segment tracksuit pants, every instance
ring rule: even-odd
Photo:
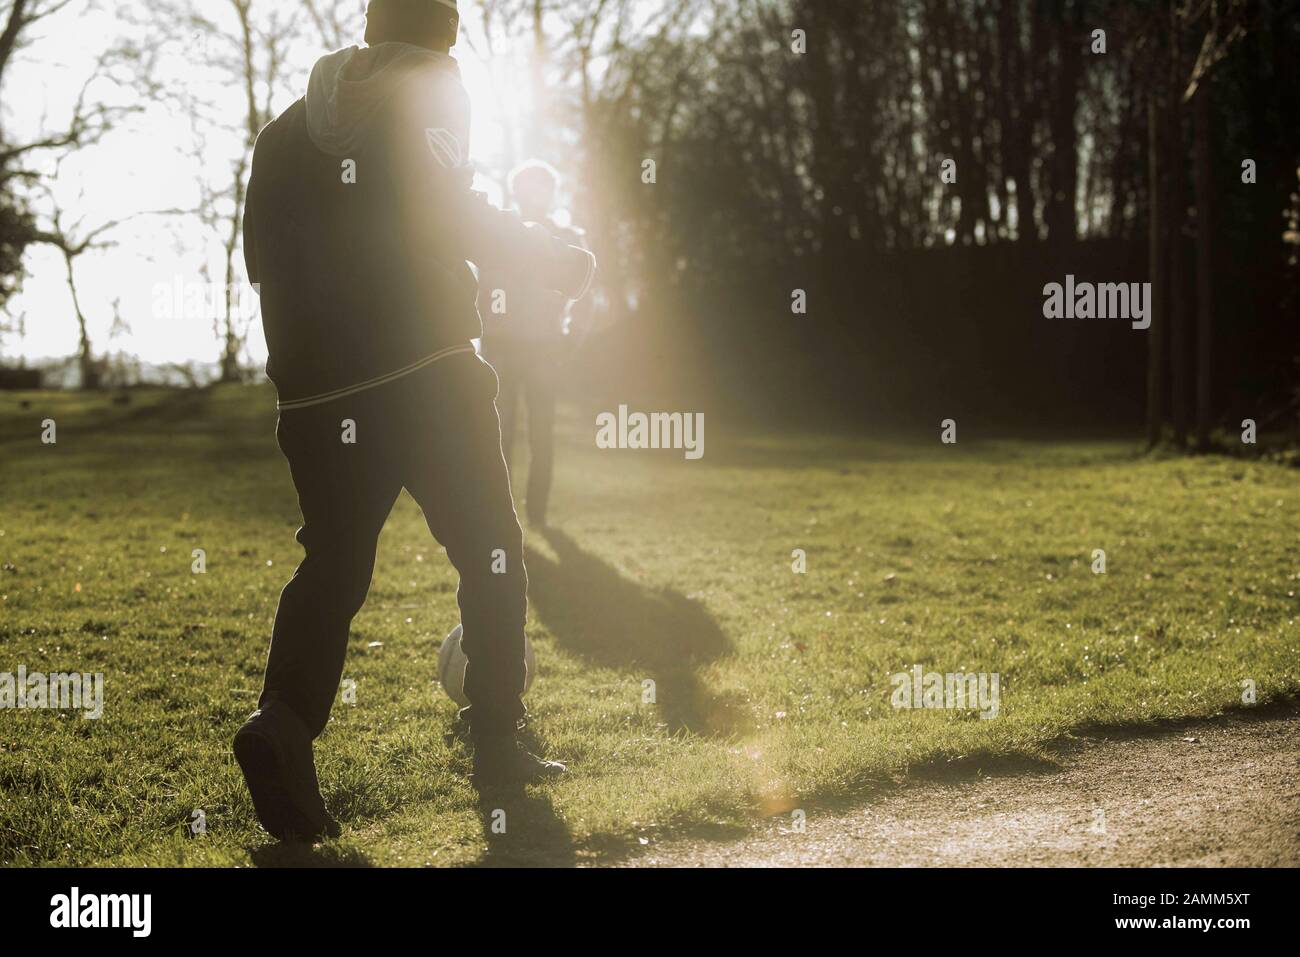
[[[527,584],[521,528],[514,510],[495,403],[499,381],[491,366],[471,353],[451,356],[394,382],[347,397],[281,413],[276,434],[297,490],[303,523],[296,536],[307,554],[280,595],[260,706],[280,700],[304,721],[314,739],[324,729],[342,676],[351,621],[365,601],[373,572],[378,537],[403,487],[421,507],[430,532],[444,547],[461,580],[457,594],[463,628],[462,646],[468,660],[464,687],[471,704],[464,714],[475,737],[513,733],[525,712],[520,697],[525,680],[524,641]],[[429,627],[449,631],[453,622],[429,622]]]
[[[507,466],[511,467],[513,448],[518,427],[520,403],[526,407],[529,451],[528,479],[525,495],[525,505],[528,516],[535,522],[545,522],[553,475],[557,364],[560,356],[560,349],[553,343],[487,339],[483,350],[500,376],[500,396],[498,402],[500,413],[503,449]]]

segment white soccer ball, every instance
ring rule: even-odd
[[[464,690],[464,685],[467,659],[461,647],[463,628],[459,623],[447,637],[440,648],[438,667],[438,678],[445,692],[458,706],[465,707],[470,704]],[[535,659],[530,640],[525,636],[524,648],[525,652],[525,680],[523,694],[527,693],[533,682],[536,670]]]

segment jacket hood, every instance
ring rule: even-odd
[[[386,42],[362,49],[355,46],[337,51],[320,59],[312,70],[306,96],[306,119],[309,136],[318,148],[329,155],[347,156],[356,152],[367,132],[371,120],[376,112],[398,89],[402,80],[417,70],[432,68],[449,70],[459,78],[458,64],[450,55],[399,42]]]

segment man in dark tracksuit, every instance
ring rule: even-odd
[[[521,276],[485,272],[480,283],[480,310],[484,318],[483,352],[497,371],[500,381],[499,408],[504,456],[510,471],[521,404],[526,408],[529,452],[528,481],[525,495],[526,515],[535,526],[545,526],[553,470],[555,413],[557,382],[568,344],[577,336],[586,316],[584,303],[573,304],[561,293]],[[582,245],[582,233],[576,229],[558,226],[552,219],[559,179],[557,173],[547,164],[532,160],[512,172],[508,186],[522,217],[570,245]]]
[[[269,357],[267,370],[279,393],[278,442],[288,460],[304,521],[297,537],[307,553],[280,598],[259,708],[235,737],[235,750],[262,824],[275,836],[309,838],[336,831],[319,792],[310,742],[324,729],[342,673],[350,622],[366,599],[380,530],[403,487],[410,492],[462,578],[458,593],[467,665],[465,680],[476,784],[526,780],[561,773],[564,766],[529,755],[515,740],[523,709],[526,580],[522,542],[500,446],[496,374],[475,353],[471,340],[481,335],[476,281],[467,261],[546,283],[566,297],[580,298],[595,271],[591,255],[490,206],[469,188],[469,104],[450,50],[459,27],[454,0],[370,0],[365,49],[351,48],[324,57],[314,68],[306,95],[262,131],[256,145],[245,213],[245,255],[251,282],[259,286]]]

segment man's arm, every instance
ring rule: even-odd
[[[526,225],[516,214],[493,207],[484,194],[472,190],[473,169],[469,162],[469,98],[456,77],[442,70],[431,79],[422,74],[407,86],[400,97],[389,130],[394,175],[414,229],[427,253],[450,263],[472,261],[482,269],[503,271],[513,277],[558,291],[572,299],[580,298],[589,286],[595,270],[595,259],[589,252],[554,238],[543,227]]]
[[[589,288],[575,300],[570,303],[565,325],[567,335],[571,336],[573,341],[581,345],[591,333],[594,325],[594,296]],[[560,235],[569,244],[590,251],[583,232],[575,228],[571,228],[562,231]]]
[[[258,249],[255,231],[256,218],[260,213],[259,199],[260,187],[258,152],[255,145],[252,167],[242,218],[243,252],[248,279],[254,290],[260,294],[259,286],[261,273],[258,258]]]

